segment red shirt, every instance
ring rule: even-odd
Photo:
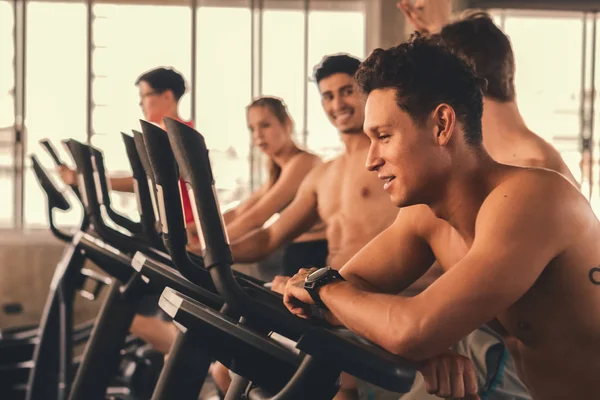
[[[183,211],[186,224],[193,223],[194,221],[194,217],[193,213],[190,199],[186,185],[184,180],[181,177],[179,180],[181,195]],[[190,127],[194,128],[194,124],[193,121],[180,121]]]

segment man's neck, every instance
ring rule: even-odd
[[[471,243],[474,238],[475,221],[482,203],[489,194],[493,188],[499,165],[484,150],[479,153],[466,154],[460,158],[461,162],[461,169],[443,178],[438,186],[443,191],[438,194],[440,201],[429,205],[436,216],[449,222],[459,233],[467,243]]]
[[[494,158],[505,153],[514,147],[516,141],[524,135],[532,135],[533,133],[528,129],[515,101],[505,102],[499,102],[486,97],[484,100],[484,109],[482,119],[483,141],[484,146],[490,155]]]
[[[177,109],[173,109],[175,110],[169,110],[164,116],[175,120],[181,121],[182,119],[178,113]]]
[[[164,129],[163,118],[165,117],[180,121],[183,119],[179,116],[177,106],[168,109],[160,119],[159,121],[151,121],[157,123]]]
[[[369,147],[370,141],[368,137],[362,132],[357,132],[353,133],[342,133],[341,138],[344,145],[346,154],[351,154]]]

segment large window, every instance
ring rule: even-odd
[[[247,1],[244,7],[202,7],[197,10],[197,51],[198,57],[196,77],[197,81],[196,116],[198,130],[205,136],[210,155],[214,175],[220,202],[227,203],[241,199],[247,195],[250,175],[249,158],[250,138],[246,126],[245,109],[251,98],[252,75],[251,52],[251,12]]]
[[[260,71],[256,94],[281,97],[285,102],[294,124],[293,138],[300,146],[304,146],[305,124],[305,87],[306,83],[305,60],[305,17],[304,2],[296,0],[268,0],[263,2],[263,9],[261,17],[261,33],[257,39],[259,52],[257,52],[259,61],[257,67]],[[258,149],[253,149],[253,188],[265,181],[267,175],[265,157]]]
[[[103,150],[109,174],[124,175],[131,172],[119,133],[139,129],[140,110],[136,78],[145,71],[160,66],[173,67],[185,75],[189,87],[180,104],[180,115],[185,119],[194,118],[197,129],[206,136],[220,201],[226,203],[243,200],[253,185],[265,179],[264,161],[252,147],[246,121],[246,107],[255,95],[274,95],[284,99],[295,122],[294,138],[297,142],[327,157],[340,150],[339,137],[321,110],[319,92],[309,79],[313,66],[326,54],[347,52],[362,58],[365,50],[365,19],[364,1],[252,0],[179,0],[175,2],[111,0],[94,1],[76,0],[19,2],[0,0],[0,164],[0,190],[6,200],[0,210],[0,227],[24,226],[28,229],[47,226],[45,198],[31,170],[28,154],[35,153],[58,184],[62,187],[51,160],[37,142],[43,138],[51,139],[67,163],[72,163],[60,141],[69,138],[87,141]],[[137,210],[132,195],[112,193],[112,200],[118,210],[133,216]],[[15,133],[17,111],[13,104],[25,106],[22,144]],[[81,212],[68,213],[64,221],[74,225],[81,219]],[[23,48],[13,37],[14,26],[26,28],[25,32],[16,29],[18,40],[25,39]],[[19,168],[21,158],[25,164],[22,172]],[[18,90],[25,81],[24,92]]]
[[[159,67],[173,68],[181,72],[190,84],[191,60],[191,7],[182,5],[173,6],[106,4],[93,5],[93,38],[92,69],[93,79],[92,94],[93,104],[91,144],[103,150],[107,171],[113,175],[130,175],[130,167],[120,133],[125,132],[131,134],[132,129],[140,130],[139,119],[144,119],[139,104],[138,90],[134,85],[138,76],[151,69]],[[117,209],[130,215],[135,214],[137,208],[134,196],[130,194],[112,192],[111,197]],[[190,119],[190,95],[186,93],[180,102],[180,114],[183,119]]]
[[[13,167],[14,141],[14,99],[13,95],[14,85],[14,76],[13,59],[14,55],[13,32],[14,23],[12,2],[6,1],[0,1],[0,50],[0,94],[0,191],[4,200],[0,209],[0,228],[11,227],[13,222],[14,199],[14,171]]]
[[[585,120],[588,130],[592,135],[590,158],[589,162],[591,167],[592,173],[590,177],[590,181],[592,192],[590,200],[596,212],[600,217],[600,98],[598,88],[600,88],[600,16],[594,21],[590,18],[587,19],[587,35],[589,44],[587,53],[590,60],[584,93],[585,102],[587,110]],[[593,41],[593,22],[595,22],[595,30],[596,36]],[[592,63],[592,57],[596,58]]]
[[[352,4],[356,9],[348,11],[343,9],[325,10],[311,10],[309,14],[308,35],[309,39],[308,52],[308,59],[309,73],[311,73],[314,66],[320,62],[324,56],[336,53],[347,53],[361,59],[365,57],[365,22],[364,13],[357,3]],[[338,134],[327,118],[321,107],[321,100],[316,83],[310,82],[308,89],[308,147],[326,158],[338,154],[342,148]]]
[[[86,140],[87,81],[86,76],[86,7],[84,3],[29,2],[27,6],[26,23],[27,31],[26,35],[25,108],[25,123],[27,128],[25,138],[25,154],[36,153],[40,155],[40,160],[53,172],[53,164],[40,148],[38,141],[43,138],[50,138],[56,145],[60,145],[60,141],[67,138],[74,138],[82,141]],[[26,158],[26,172],[24,178],[24,222],[27,227],[47,226],[46,201]],[[71,212],[67,220],[75,225],[81,216]]]
[[[304,119],[304,92],[306,81],[304,48],[305,50],[305,17],[303,7],[303,1],[272,1],[264,1],[264,9],[262,17],[262,35],[261,90],[262,94],[281,97],[286,103],[291,116],[295,124],[294,136],[297,141],[302,142]]]
[[[576,145],[580,134],[580,126],[579,113],[581,101],[582,17],[581,13],[542,13],[536,10],[535,14],[531,12],[507,12],[504,22],[504,30],[511,38],[516,60],[516,76],[517,100],[520,110],[530,128],[535,132],[557,147],[576,178],[580,175],[580,154]]]
[[[600,60],[598,53],[598,36],[594,42],[593,18],[591,14],[571,12],[553,12],[502,10],[494,12],[495,20],[510,37],[515,54],[517,102],[527,124],[534,131],[556,147],[574,175],[581,183],[581,190],[589,198],[596,212],[600,212],[600,170],[598,164],[598,128],[593,136],[592,125],[599,114],[592,115],[591,105],[595,96],[593,77],[593,58]],[[598,87],[598,61],[596,63],[595,87]]]

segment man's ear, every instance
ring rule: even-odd
[[[165,90],[162,94],[167,100],[171,101],[175,101],[175,97],[172,91],[170,90]]]
[[[449,142],[453,134],[456,121],[456,115],[453,108],[447,104],[443,103],[436,107],[432,114],[435,138],[436,142],[441,146],[446,146]]]

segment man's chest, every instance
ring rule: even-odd
[[[353,166],[345,167],[341,165],[327,171],[317,186],[318,210],[321,219],[327,222],[339,215],[358,220],[382,213],[389,214],[389,210],[397,210],[390,201],[388,194],[383,189],[383,182],[377,178],[375,173],[367,171],[363,166],[358,167]]]

